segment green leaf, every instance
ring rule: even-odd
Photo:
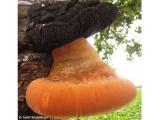
[[[136,20],[140,20],[142,15],[141,14],[141,0],[102,0],[104,1],[114,3],[119,9],[120,13],[116,20],[115,20],[111,26],[105,29],[101,32],[100,33],[95,35],[95,41],[94,45],[96,46],[98,52],[104,53],[103,54],[103,59],[105,59],[109,60],[114,53],[120,46],[124,46],[125,47],[126,57],[129,60],[133,60],[134,58],[134,56],[136,56],[140,57],[142,54],[142,48],[140,42],[136,42],[136,41],[140,41],[139,38],[134,38],[138,35],[135,34],[139,34],[143,31],[142,30],[141,26],[136,26],[135,33],[133,33],[135,36],[131,36],[133,37],[131,38],[128,37],[130,33],[129,31],[130,31],[132,25]]]

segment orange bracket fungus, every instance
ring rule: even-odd
[[[90,115],[98,113],[111,111],[116,109],[124,105],[134,98],[136,94],[136,89],[134,85],[129,81],[124,79],[117,76],[112,68],[101,60],[98,54],[90,45],[84,38],[81,38],[76,40],[71,43],[59,48],[55,49],[52,53],[54,57],[54,63],[51,69],[49,76],[45,78],[40,78],[35,80],[28,86],[26,94],[26,99],[29,106],[35,112],[44,115],[58,117],[64,117],[77,116]]]
[[[27,88],[26,95],[26,100],[29,107],[35,112],[41,115],[50,116],[60,118],[66,117],[94,115],[94,114],[113,111],[125,105],[131,101],[136,95],[136,87],[130,81],[120,77],[116,75],[114,69],[104,62],[101,59],[99,55],[96,51],[87,41],[85,37],[80,36],[69,43],[59,47],[52,50],[52,56],[54,57],[54,61],[48,77],[42,78],[37,79],[31,82]],[[100,30],[92,32],[94,33]]]

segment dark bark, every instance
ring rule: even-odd
[[[25,94],[26,88],[31,81],[35,79],[43,77],[47,77],[50,71],[50,69],[52,65],[52,56],[49,54],[43,53],[39,53],[25,52],[27,53],[22,53],[18,55],[18,71],[19,69],[18,73],[19,91],[18,89],[19,95],[19,99],[20,101],[25,98]]]
[[[33,52],[31,45],[29,44],[28,43],[25,36],[27,27],[29,22],[28,23],[27,13],[30,6],[31,5],[26,4],[26,2],[23,2],[23,5],[22,3],[18,5],[18,119],[22,120],[23,118],[20,119],[20,117],[27,116],[33,116],[38,117],[39,115],[34,112],[27,106],[25,98],[26,89],[32,80],[42,77],[44,77],[48,76],[52,63],[53,62],[52,57],[50,53],[37,53]],[[44,120],[48,120],[50,119],[46,117]],[[43,119],[37,119],[37,118],[34,120],[41,120]],[[31,119],[33,120],[35,119]]]
[[[53,61],[52,60],[52,56],[50,54],[44,53],[37,53],[29,52],[25,52],[18,55],[18,115],[21,116],[34,115],[38,116],[38,114],[34,113],[27,105],[25,99],[25,95],[27,86],[35,79],[43,77],[47,77],[48,75]]]

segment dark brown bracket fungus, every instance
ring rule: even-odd
[[[63,2],[60,4],[46,5],[38,4],[31,8],[29,12],[30,26],[27,32],[28,39],[33,45],[38,52],[48,52],[52,50],[52,57],[54,57],[54,62],[51,69],[49,76],[43,78],[39,78],[31,82],[27,88],[26,95],[26,100],[29,107],[35,112],[41,115],[50,116],[59,118],[76,116],[80,116],[93,115],[98,113],[109,112],[117,109],[130,102],[136,95],[136,87],[129,81],[116,75],[115,70],[102,61],[95,49],[87,42],[86,38],[93,34],[102,30],[106,27],[111,24],[116,17],[118,12],[117,7],[112,4],[96,1],[89,1],[85,2],[83,1],[73,0],[67,3]]]
[[[68,2],[57,2],[53,4],[47,4],[41,3],[32,5],[28,12],[29,20],[30,21],[30,25],[27,30],[26,35],[26,36],[29,41],[33,46],[33,49],[37,52],[50,52],[55,48],[62,46],[69,43],[78,38],[83,37],[87,38],[88,37],[102,30],[106,27],[111,24],[116,17],[118,13],[118,10],[116,6],[110,3],[102,2],[98,0],[80,1],[76,0],[72,0]]]

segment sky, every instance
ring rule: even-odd
[[[142,57],[134,57],[134,60],[132,61],[127,61],[125,54],[122,48],[118,48],[115,52],[111,57],[111,60],[108,61],[109,65],[113,67],[116,71],[118,75],[122,77],[132,81],[136,86],[140,86],[142,85],[143,75],[143,70],[142,65],[143,67]],[[141,35],[136,36],[138,35],[136,34],[134,35],[135,26],[141,24],[141,21],[136,21],[132,26],[130,30],[128,30],[132,33],[127,37],[133,37],[135,36],[139,38],[140,39],[141,39]],[[90,44],[94,47],[95,47],[94,44],[94,39],[92,35],[91,37],[87,39]]]
[[[136,86],[141,86],[142,84],[142,80],[143,76],[142,71],[143,71],[142,64],[143,66],[142,58],[140,57],[136,57],[135,56],[134,61],[128,61],[127,62],[126,57],[124,53],[120,47],[119,50],[118,48],[112,56],[112,59],[108,61],[109,65],[113,67],[116,71],[118,75],[132,81]],[[93,37],[89,37],[91,38],[88,38],[89,43],[94,47],[94,41]]]

